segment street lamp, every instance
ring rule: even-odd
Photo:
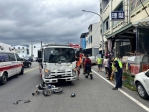
[[[102,37],[102,56],[104,52],[104,45],[103,32],[104,29],[103,24],[103,20],[100,14],[99,14],[95,12],[85,10],[81,10],[84,12],[88,12],[93,13],[99,16],[102,22],[102,35],[101,33]]]

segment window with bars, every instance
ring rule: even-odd
[[[132,11],[136,8],[141,5],[141,1],[142,1],[143,4],[143,2],[147,0],[141,0],[140,2],[140,0],[130,0],[130,10]]]

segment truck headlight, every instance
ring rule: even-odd
[[[44,72],[46,73],[44,74],[45,78],[51,78],[51,77],[50,73],[51,75],[50,70],[45,69]]]
[[[71,64],[67,66],[71,67],[69,68],[72,68],[72,64]]]
[[[72,71],[72,75],[75,76],[76,76],[76,70],[74,68]]]

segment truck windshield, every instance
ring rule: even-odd
[[[73,48],[45,48],[44,53],[44,60],[45,62],[54,63],[67,63],[75,61],[75,52]]]

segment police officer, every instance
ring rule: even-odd
[[[122,88],[122,79],[123,69],[122,60],[122,56],[120,54],[118,57],[118,61],[120,68],[120,75],[121,73],[120,77],[121,75],[120,82],[120,87],[118,88]]]
[[[117,58],[111,57],[113,58],[111,58],[113,62],[112,65],[112,74],[115,74],[116,81],[116,85],[113,89],[113,90],[117,90],[117,89],[122,87],[122,65],[121,61]]]

